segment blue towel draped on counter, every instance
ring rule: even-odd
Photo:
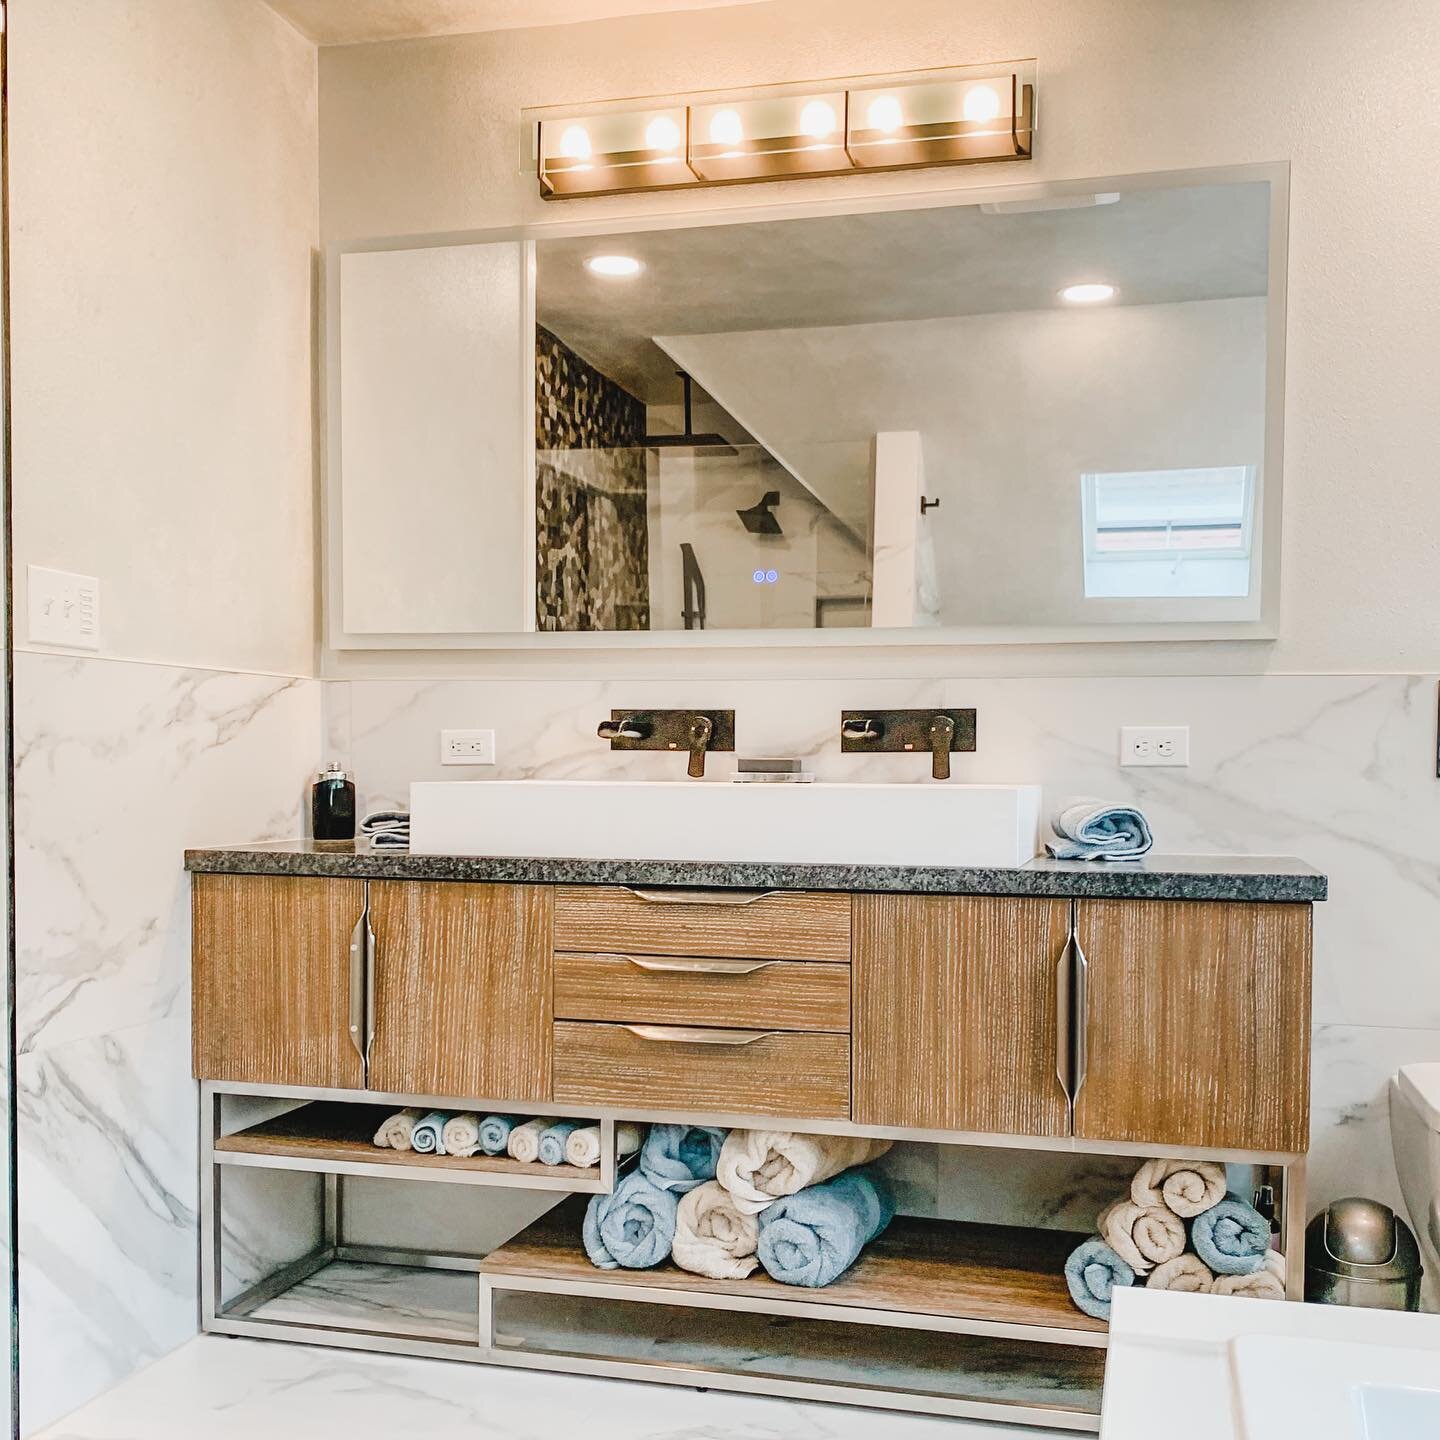
[[[1253,1274],[1263,1268],[1272,1235],[1270,1223],[1250,1205],[1232,1193],[1192,1220],[1191,1241],[1196,1254],[1215,1274],[1232,1275]]]
[[[640,1153],[638,1168],[658,1188],[681,1195],[715,1177],[717,1163],[726,1133],[722,1128],[658,1124],[652,1125]]]
[[[613,1193],[592,1196],[586,1211],[582,1229],[583,1245],[592,1264],[601,1269],[629,1268],[638,1270],[659,1265],[670,1255],[675,1233],[678,1204],[677,1196],[654,1185],[637,1169],[621,1180]]]
[[[481,1149],[487,1155],[503,1155],[506,1151],[510,1132],[523,1120],[523,1116],[494,1114],[486,1116],[480,1125],[479,1138]]]
[[[1111,1295],[1116,1286],[1132,1286],[1135,1282],[1135,1272],[1113,1249],[1097,1236],[1085,1241],[1074,1250],[1065,1262],[1065,1275],[1071,1298],[1081,1311],[1095,1319],[1108,1320],[1111,1312]]]
[[[760,1213],[757,1255],[769,1276],[783,1283],[814,1288],[829,1285],[856,1261],[864,1245],[884,1231],[894,1216],[894,1199],[887,1179],[874,1168],[856,1168],[782,1198]]]
[[[545,1165],[557,1166],[565,1163],[565,1145],[570,1134],[580,1126],[582,1122],[574,1120],[563,1120],[549,1126],[542,1133],[538,1142],[538,1162]]]
[[[1134,807],[1107,804],[1093,799],[1076,799],[1065,802],[1051,819],[1056,838],[1046,844],[1050,857],[1063,860],[1119,860],[1140,858],[1153,847],[1153,836],[1144,814]]]

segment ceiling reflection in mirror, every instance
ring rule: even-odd
[[[1104,191],[1008,204],[966,204],[536,240],[536,629],[541,631],[789,630],[838,627],[1061,628],[1153,622],[1255,620],[1259,611],[1266,447],[1271,185],[1253,181]]]

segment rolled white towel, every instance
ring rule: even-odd
[[[730,1193],[739,1212],[756,1215],[777,1200],[832,1177],[845,1170],[877,1159],[892,1147],[893,1141],[853,1137],[807,1135],[775,1130],[734,1130],[726,1137],[719,1156],[716,1178]]]
[[[1143,1207],[1128,1199],[1121,1199],[1104,1208],[1097,1219],[1097,1230],[1104,1241],[1139,1275],[1147,1274],[1155,1265],[1178,1258],[1184,1253],[1187,1238],[1184,1221],[1165,1205]]]
[[[1192,1253],[1187,1253],[1158,1264],[1146,1279],[1146,1288],[1192,1293],[1209,1293],[1214,1287],[1216,1277],[1198,1256]]]
[[[570,1165],[589,1169],[599,1164],[601,1150],[599,1125],[587,1125],[572,1131],[566,1142],[565,1161]],[[617,1124],[615,1131],[617,1158],[623,1158],[637,1151],[640,1147],[642,1137],[638,1126],[627,1123]]]
[[[413,1130],[424,1112],[417,1108],[407,1108],[388,1116],[376,1131],[373,1142],[375,1146],[403,1151],[411,1150]]]
[[[1145,1162],[1136,1173],[1131,1183],[1131,1199],[1137,1205],[1147,1209],[1163,1205],[1182,1218],[1189,1219],[1212,1207],[1226,1196],[1225,1166],[1216,1162],[1199,1160],[1153,1159]]]
[[[1213,1288],[1215,1294],[1272,1300],[1284,1300],[1286,1293],[1286,1264],[1284,1256],[1272,1248],[1266,1253],[1263,1266],[1260,1270],[1247,1275],[1221,1275],[1216,1278]]]
[[[446,1154],[461,1157],[474,1156],[479,1150],[480,1116],[472,1112],[462,1112],[451,1117],[442,1128],[442,1143]]]
[[[538,1117],[515,1127],[510,1133],[507,1144],[507,1153],[513,1159],[526,1163],[532,1163],[537,1160],[540,1137],[553,1121],[546,1117]]]
[[[739,1209],[730,1194],[716,1181],[708,1181],[690,1190],[680,1198],[671,1258],[683,1270],[716,1279],[740,1279],[748,1276],[760,1265],[756,1252],[760,1226],[756,1217]]]

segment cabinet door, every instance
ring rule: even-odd
[[[192,965],[193,1061],[196,1078],[265,1084],[357,1088],[363,1084],[361,1060],[349,1037],[350,942],[365,905],[365,885],[360,880],[232,875],[194,876]]]
[[[1046,899],[863,894],[854,899],[853,1005],[853,1116],[858,1124],[1054,1136],[1069,1133],[1069,1103],[1057,1075],[1057,969],[1068,939],[1069,901]]]
[[[551,891],[543,886],[389,881],[370,883],[371,924],[374,931],[374,1030],[369,1077],[372,1090],[515,1101],[548,1099],[550,1089],[552,1013],[551,982]]]
[[[1075,1105],[1075,1134],[1087,1138],[1214,1148],[1300,1152],[1308,1146],[1311,913],[1308,905],[1100,900],[1079,902],[1077,935],[1086,959],[1086,995],[1078,1021],[1085,1026],[1087,1071]]]

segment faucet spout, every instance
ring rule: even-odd
[[[713,734],[713,723],[707,715],[697,714],[692,717],[688,732],[689,744],[689,760],[686,774],[691,778],[699,779],[704,777],[705,769],[705,756]]]

